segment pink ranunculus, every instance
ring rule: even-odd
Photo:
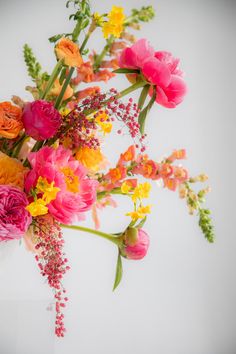
[[[98,182],[87,177],[87,170],[81,163],[73,158],[71,151],[60,146],[56,149],[46,146],[38,151],[29,155],[29,159],[32,169],[26,176],[25,185],[26,191],[30,191],[30,189],[35,187],[40,176],[46,179],[48,183],[54,182],[54,187],[60,188],[60,191],[56,194],[56,199],[51,201],[47,206],[51,215],[60,222],[66,224],[70,224],[74,221],[83,220],[85,216],[84,213],[90,209],[96,200],[96,190]]]
[[[60,114],[54,107],[52,103],[42,100],[37,100],[26,104],[23,113],[22,118],[25,130],[27,134],[36,140],[40,141],[48,139],[54,136],[57,132],[62,122],[62,118]]]
[[[24,234],[27,230],[32,220],[31,216],[25,208],[29,204],[25,193],[18,189],[18,188],[7,185],[0,185],[0,241],[7,241],[15,239],[20,239]]]
[[[128,47],[123,50],[121,55],[119,59],[119,65],[121,68],[140,69],[142,68],[145,61],[149,58],[154,57],[155,52],[153,48],[151,47],[146,39],[140,39],[134,44],[130,47]]]
[[[137,232],[137,238],[135,243],[131,243],[126,239],[125,247],[122,250],[122,254],[129,259],[136,260],[138,260],[144,258],[148,250],[149,246],[149,237],[147,233],[142,229],[138,229]]]

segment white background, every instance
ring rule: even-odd
[[[32,255],[17,245],[0,264],[0,354],[129,354],[232,354],[236,353],[235,327],[236,323],[235,302],[236,291],[235,278],[235,125],[235,25],[236,1],[184,0],[134,0],[121,0],[115,4],[124,6],[127,14],[132,7],[151,4],[155,7],[157,15],[154,21],[147,25],[137,35],[148,39],[157,50],[168,50],[181,59],[181,66],[185,72],[189,91],[184,103],[172,111],[156,105],[149,118],[147,129],[149,136],[149,155],[156,160],[176,148],[186,147],[188,154],[187,166],[193,176],[202,171],[209,174],[212,188],[207,204],[213,211],[217,242],[212,246],[205,241],[197,225],[197,218],[189,216],[186,207],[176,194],[159,188],[154,183],[151,200],[153,212],[146,225],[151,241],[150,252],[143,261],[124,261],[124,277],[118,291],[111,293],[117,253],[113,245],[101,239],[83,233],[65,232],[66,250],[72,268],[65,280],[70,299],[66,313],[66,325],[68,332],[64,339],[55,339],[53,333],[53,313],[46,310],[51,294],[41,278]],[[23,88],[31,82],[27,77],[22,57],[22,46],[26,41],[32,48],[46,70],[51,70],[55,62],[52,45],[46,40],[49,36],[70,30],[72,25],[68,20],[69,11],[65,9],[64,0],[20,0],[0,1],[0,100],[10,100],[12,93],[30,100]],[[102,230],[112,232],[121,231],[128,222],[124,215],[131,206],[119,199],[122,204],[119,209],[105,211],[102,218]],[[105,150],[111,161],[116,161],[121,150],[126,148],[131,141],[114,136],[107,141]],[[97,11],[106,12],[111,8],[112,2],[105,0],[93,2]],[[89,44],[97,48],[102,46],[101,36],[94,36]],[[118,78],[115,83],[118,88],[128,87],[125,78]],[[86,225],[93,225],[89,219]]]

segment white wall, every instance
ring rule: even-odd
[[[149,136],[149,153],[154,158],[167,154],[174,148],[186,147],[189,159],[186,163],[193,175],[203,171],[208,172],[213,190],[208,200],[208,206],[213,210],[217,239],[215,245],[209,245],[202,236],[195,217],[190,217],[183,202],[173,193],[159,189],[154,184],[152,196],[153,212],[145,226],[151,237],[150,251],[145,260],[138,262],[124,262],[124,280],[115,294],[111,291],[115,268],[116,252],[113,245],[89,235],[65,232],[66,250],[72,268],[65,280],[70,299],[66,313],[66,325],[68,332],[64,339],[55,339],[53,335],[53,314],[45,310],[51,293],[40,276],[32,255],[26,252],[23,246],[17,247],[0,266],[0,354],[114,354],[127,353],[143,354],[236,354],[235,327],[236,323],[235,302],[236,291],[235,278],[235,145],[235,25],[236,1],[210,0],[121,0],[116,4],[124,6],[127,12],[131,7],[151,4],[155,6],[158,15],[152,23],[144,26],[138,35],[149,39],[156,49],[169,50],[181,59],[181,64],[186,74],[189,92],[183,104],[173,111],[156,106],[151,113],[147,128]],[[26,42],[31,45],[43,65],[50,70],[54,63],[52,47],[47,41],[48,36],[68,30],[71,26],[67,19],[69,13],[65,9],[64,0],[19,1],[13,0],[0,0],[0,100],[8,100],[13,93],[29,99],[23,88],[29,83],[22,58],[22,45]],[[106,211],[102,219],[103,230],[119,231],[124,228],[126,220],[123,215],[130,207],[127,203],[118,209]],[[108,143],[105,149],[113,162],[119,153],[118,148],[127,146],[130,141],[112,136],[112,150]],[[97,10],[104,12],[111,7],[111,1],[93,1]],[[117,78],[117,86],[124,89],[128,83]],[[98,36],[90,41],[93,46],[99,47]]]

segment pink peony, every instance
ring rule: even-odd
[[[138,229],[137,232],[136,240],[135,242],[131,242],[131,237],[130,240],[126,237],[125,246],[122,250],[122,254],[129,259],[136,260],[138,260],[144,258],[148,250],[149,246],[149,237],[147,233],[142,229]]]
[[[7,185],[0,185],[0,241],[8,241],[14,239],[18,239],[22,237],[27,230],[32,220],[30,215],[25,208],[28,204],[28,201],[25,194],[20,190],[18,188]]]
[[[60,114],[54,107],[52,103],[42,100],[37,100],[31,103],[27,103],[24,109],[22,117],[23,122],[26,133],[33,138],[38,141],[45,140],[50,138],[54,136],[58,130],[62,122],[62,118]]]
[[[157,94],[156,98],[156,102],[165,107],[169,108],[173,108],[177,105],[182,102],[187,90],[184,80],[182,79],[183,73],[179,68],[179,59],[174,58],[171,53],[164,51],[155,52],[145,39],[140,39],[132,46],[124,49],[120,57],[119,64],[121,68],[139,69],[146,79],[150,84],[156,86],[156,90]],[[132,74],[127,77],[136,80],[136,74]],[[149,94],[152,95],[153,91],[151,88]]]
[[[51,201],[47,206],[52,216],[61,223],[70,224],[75,221],[84,219],[84,213],[90,209],[96,200],[96,195],[97,181],[88,178],[86,174],[87,172],[86,168],[78,161],[73,158],[71,151],[60,146],[56,149],[46,146],[37,152],[29,154],[29,159],[32,169],[26,177],[25,184],[26,191],[29,192],[31,188],[35,187],[40,176],[46,178],[47,182],[50,183],[54,182],[54,186],[60,188],[60,191],[56,194],[56,199]]]
[[[142,68],[145,61],[149,58],[154,57],[155,52],[153,48],[151,47],[146,39],[140,39],[134,44],[130,47],[128,47],[123,50],[119,60],[119,65],[121,68],[125,68],[138,69]]]

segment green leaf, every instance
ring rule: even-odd
[[[156,99],[156,90],[157,89],[153,88],[153,94],[151,99],[146,107],[140,112],[139,116],[138,121],[140,125],[140,130],[141,134],[144,134],[145,126],[146,119],[148,114],[152,107]]]
[[[141,110],[143,107],[147,97],[150,87],[150,85],[145,85],[147,86],[144,86],[141,92],[138,103],[138,108]]]
[[[113,291],[117,288],[121,281],[123,273],[122,261],[120,251],[118,251],[118,255],[116,269],[115,281],[114,282]]]
[[[123,74],[134,73],[139,74],[140,71],[135,69],[120,68],[112,71],[114,72],[112,73]]]
[[[136,227],[138,229],[142,228],[146,221],[147,217],[145,216]]]

